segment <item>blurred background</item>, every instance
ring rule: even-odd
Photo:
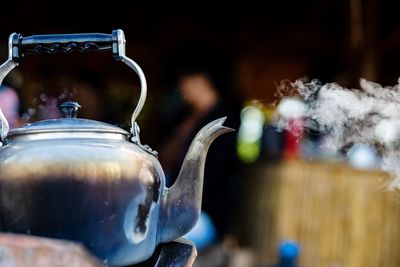
[[[207,160],[203,204],[204,211],[199,224],[187,237],[196,242],[200,254],[195,266],[306,266],[353,267],[400,266],[400,205],[395,192],[385,192],[382,188],[388,175],[378,170],[380,159],[373,147],[356,145],[339,155],[323,147],[324,137],[316,133],[304,132],[300,121],[293,121],[292,131],[278,132],[271,121],[276,108],[277,86],[283,79],[293,80],[304,77],[317,78],[324,83],[335,81],[346,87],[358,87],[360,77],[386,85],[396,84],[399,77],[400,19],[395,1],[383,0],[282,1],[249,2],[217,4],[197,1],[182,4],[151,1],[100,4],[89,7],[67,2],[35,1],[2,4],[2,25],[0,29],[0,57],[7,59],[7,41],[10,33],[17,32],[25,36],[36,34],[100,32],[109,33],[114,29],[124,29],[127,41],[127,54],[143,68],[148,81],[148,99],[138,119],[142,142],[157,150],[169,184],[173,182],[190,141],[201,127],[213,119],[228,115],[227,125],[236,129],[236,133],[223,136],[213,144]],[[0,91],[0,106],[14,127],[36,120],[59,117],[56,105],[67,100],[76,100],[83,106],[78,117],[100,120],[129,129],[129,120],[138,98],[139,84],[136,75],[121,63],[113,61],[109,52],[87,54],[45,55],[26,56],[23,64],[6,79]],[[296,103],[289,103],[289,110],[296,110]]]

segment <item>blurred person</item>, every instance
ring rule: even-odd
[[[230,80],[219,71],[227,71],[219,64],[208,62],[208,59],[197,60],[192,56],[188,56],[189,62],[180,65],[177,77],[179,91],[185,105],[184,109],[177,112],[175,119],[170,125],[179,125],[172,129],[160,150],[160,160],[165,170],[168,185],[172,185],[179,172],[182,163],[191,142],[199,130],[208,123],[218,118],[228,116],[224,125],[235,129],[239,128],[239,121],[240,105],[235,104],[236,102],[231,100],[232,90],[226,85]],[[186,237],[198,244],[199,250],[221,241],[232,232],[232,213],[235,209],[237,196],[235,196],[237,181],[236,174],[238,163],[235,152],[236,134],[230,133],[216,140],[211,146],[207,156],[204,177],[204,184],[202,206],[202,214],[196,227]]]
[[[0,107],[2,110],[9,123],[10,129],[18,127],[20,123],[20,117],[19,113],[20,105],[20,100],[18,95],[16,91],[12,85],[14,84],[18,85],[18,81],[15,77],[15,75],[9,75],[4,81],[0,88]]]

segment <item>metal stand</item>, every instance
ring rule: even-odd
[[[191,267],[197,255],[197,251],[193,243],[184,239],[180,239],[176,241],[166,244],[162,247],[161,252],[155,267]]]

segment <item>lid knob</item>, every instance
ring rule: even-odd
[[[82,107],[76,102],[65,102],[60,105],[58,105],[58,108],[63,118],[75,118],[77,117],[78,109]]]

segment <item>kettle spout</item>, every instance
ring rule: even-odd
[[[169,188],[165,190],[163,197],[160,218],[159,238],[160,242],[165,242],[173,240],[184,235],[192,229],[196,223],[200,215],[202,198],[204,171],[207,152],[212,142],[219,136],[223,134],[235,130],[222,126],[227,117],[225,117],[213,121],[201,129],[197,134],[192,142],[186,155],[178,176],[175,183]]]

